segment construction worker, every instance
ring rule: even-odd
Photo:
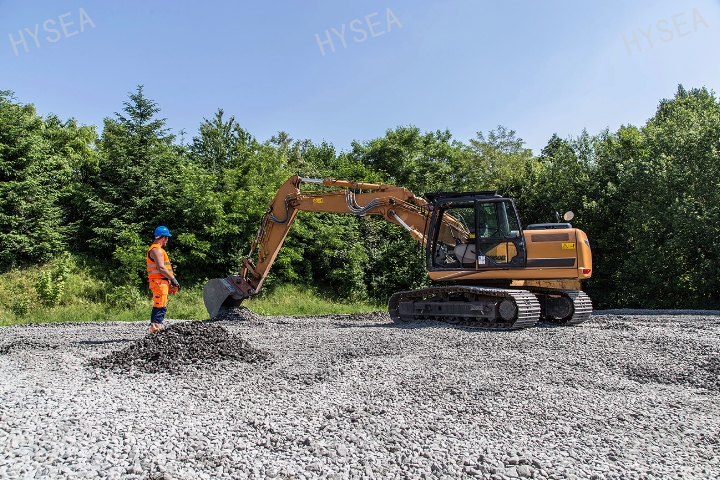
[[[166,252],[163,248],[167,243],[170,236],[172,236],[168,228],[164,226],[158,226],[154,232],[154,242],[150,245],[146,256],[149,287],[153,295],[153,306],[151,315],[150,332],[153,333],[161,329],[167,308],[168,294],[175,294],[179,289],[179,284],[176,279],[168,256]]]

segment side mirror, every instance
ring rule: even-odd
[[[574,218],[574,213],[571,211],[567,211],[563,216],[563,218],[564,220],[569,222],[570,221]]]

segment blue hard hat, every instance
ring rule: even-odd
[[[154,233],[154,237],[170,237],[172,236],[169,230],[166,226],[159,226],[155,229]]]

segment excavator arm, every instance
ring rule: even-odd
[[[413,238],[424,246],[428,240],[429,212],[425,201],[405,188],[382,184],[353,182],[329,178],[323,179],[314,179],[291,176],[279,189],[262,219],[260,226],[251,244],[250,252],[243,260],[239,275],[233,275],[223,279],[212,279],[205,285],[204,294],[205,305],[211,318],[230,307],[238,305],[245,299],[258,294],[299,211],[338,213],[347,213],[359,216],[376,215],[405,228]],[[449,242],[455,239],[466,239],[469,233],[462,223],[447,215],[439,233],[440,238]],[[335,190],[320,192],[302,192],[299,187],[303,183],[313,183],[335,188]]]

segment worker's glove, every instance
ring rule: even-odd
[[[173,278],[170,282],[170,286],[169,291],[170,294],[174,294],[177,293],[180,287],[179,284],[176,279]]]

